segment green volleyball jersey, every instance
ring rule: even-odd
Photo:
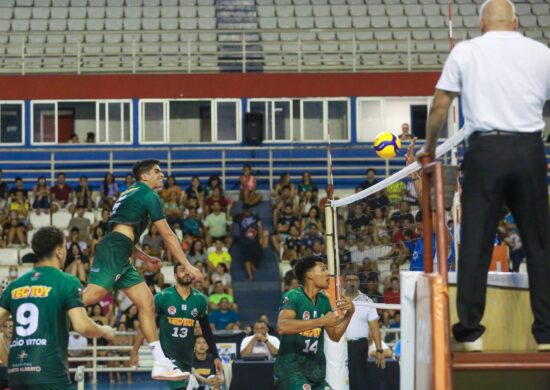
[[[151,221],[155,222],[166,217],[158,194],[143,182],[137,182],[122,193],[113,207],[109,221],[109,229],[112,229],[115,224],[126,224],[133,225],[134,229],[134,240],[136,243]]]
[[[324,329],[319,327],[296,334],[282,336],[280,347],[275,364],[274,372],[276,379],[290,378],[294,375],[304,376],[314,383],[322,382],[325,378],[326,365],[323,347],[324,341]],[[307,296],[301,287],[290,290],[284,294],[281,301],[280,311],[285,310],[293,310],[296,314],[296,319],[301,320],[308,320],[319,318],[332,311],[331,305],[328,297],[322,292],[319,293],[315,303]]]
[[[199,318],[205,317],[208,313],[208,302],[206,296],[197,290],[193,288],[189,296],[184,300],[175,287],[170,287],[155,296],[155,304],[157,315],[159,322],[159,335],[162,348],[166,356],[175,360],[177,364],[182,370],[189,371],[192,366],[195,337],[194,335],[195,323]]]
[[[67,313],[70,309],[84,306],[81,297],[82,285],[75,276],[67,274],[53,267],[35,267],[34,269],[10,283],[0,299],[0,306],[9,311],[12,315],[14,323],[12,341],[9,347],[8,371],[8,378],[11,386],[41,384],[53,384],[66,385],[71,383],[68,374],[67,350],[69,334],[69,321]]]

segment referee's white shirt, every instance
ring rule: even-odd
[[[345,334],[347,340],[356,340],[362,338],[368,338],[369,332],[369,327],[368,325],[369,321],[378,320],[379,318],[376,309],[361,305],[355,305],[355,311],[347,328]],[[371,299],[363,293],[359,292],[359,295],[353,299],[353,303],[360,302],[365,302],[374,303]]]
[[[459,43],[451,52],[446,62],[441,76],[436,86],[439,90],[461,93],[466,132],[498,130],[522,132],[532,132],[543,131],[545,124],[542,114],[545,101],[550,99],[550,49],[545,45],[513,31],[490,31],[479,37]]]

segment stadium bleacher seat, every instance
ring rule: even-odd
[[[18,265],[19,256],[18,253],[18,249],[12,248],[0,248],[0,266],[5,266]]]
[[[52,225],[61,229],[66,229],[68,226],[71,218],[71,214],[64,210],[60,210],[52,215]]]

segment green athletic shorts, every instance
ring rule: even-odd
[[[129,288],[144,281],[142,277],[129,261],[133,250],[133,244],[131,240],[123,234],[116,232],[110,232],[99,243],[96,250],[96,254],[91,268],[88,283],[98,285],[109,291]]]
[[[10,390],[75,390],[77,386],[73,384],[61,383],[56,384],[36,384],[18,385],[10,386]]]
[[[314,383],[310,381],[304,376],[293,376],[291,377],[277,380],[277,389],[280,390],[332,390],[332,388],[324,381],[320,383]]]

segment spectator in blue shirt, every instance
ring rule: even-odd
[[[226,298],[221,299],[219,304],[218,309],[212,311],[209,317],[209,321],[211,326],[213,330],[236,330],[240,329],[240,319],[238,315],[234,310],[230,309],[230,305],[228,299]]]

